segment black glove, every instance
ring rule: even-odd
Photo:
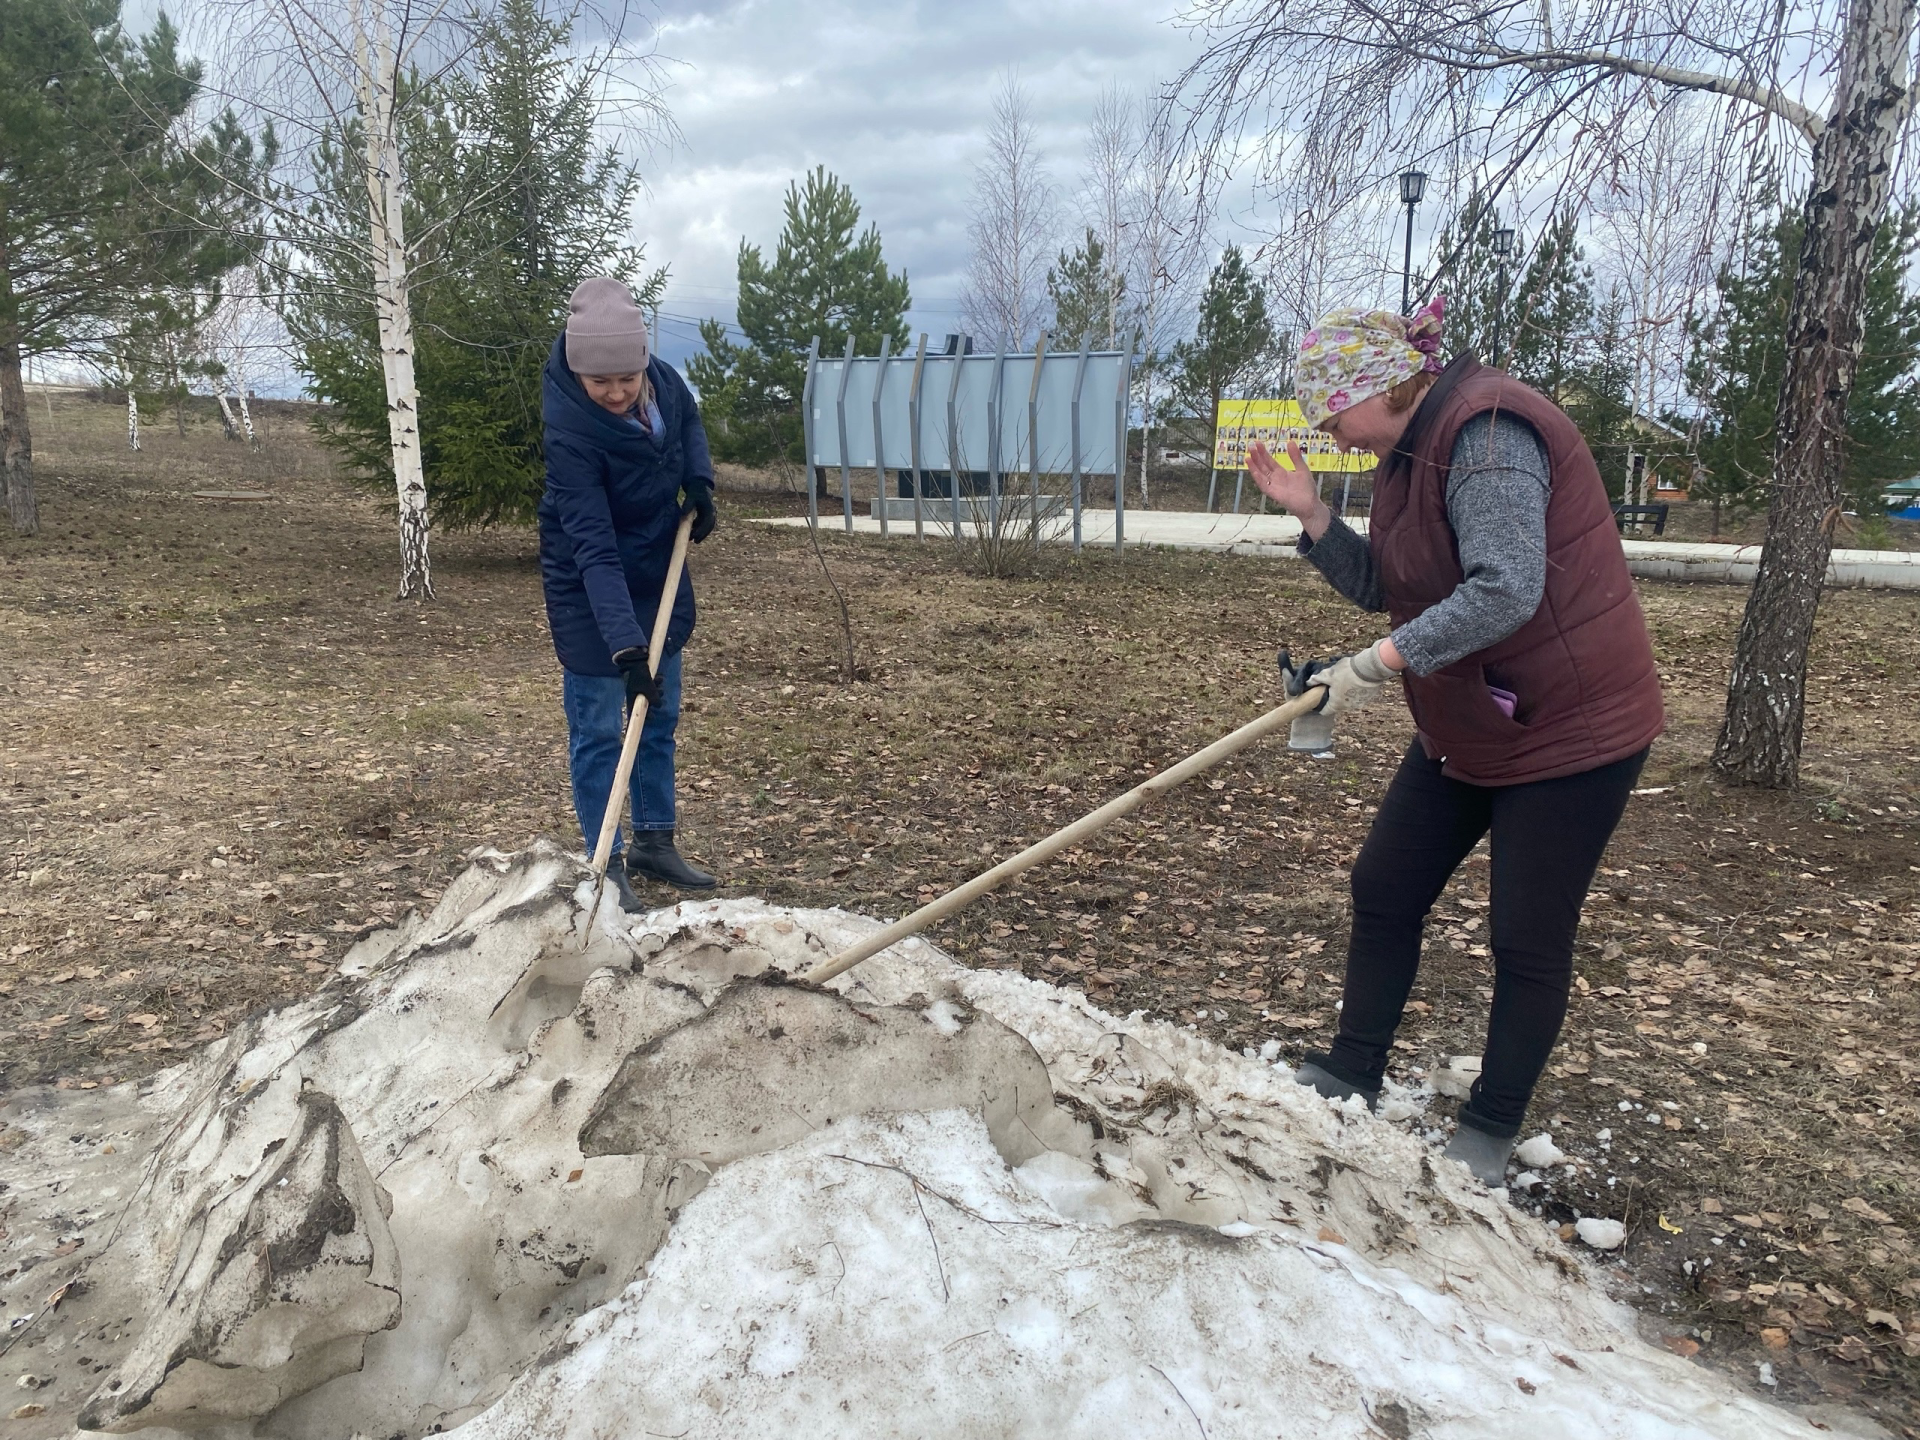
[[[682,517],[692,513],[695,517],[690,534],[693,543],[700,543],[712,533],[716,524],[716,515],[712,482],[701,478],[687,482],[685,488],[686,499],[680,511]]]
[[[626,701],[629,713],[638,698],[646,698],[650,710],[658,707],[663,703],[658,681],[649,666],[647,649],[635,646],[616,653],[611,657],[624,678]]]
[[[1306,661],[1297,666],[1291,663],[1289,650],[1283,648],[1278,653],[1277,662],[1283,677],[1284,693],[1291,698],[1299,697],[1315,683],[1324,686],[1327,682],[1324,672],[1331,670],[1344,656],[1334,656]],[[1320,706],[1315,709],[1324,708],[1327,696],[1323,695]]]

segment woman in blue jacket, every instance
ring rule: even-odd
[[[589,854],[598,839],[622,744],[625,717],[637,697],[646,696],[648,709],[631,781],[632,844],[621,864],[622,842],[617,835],[608,873],[626,910],[640,910],[628,876],[645,877],[687,889],[712,889],[716,879],[686,863],[675,847],[674,753],[681,692],[681,652],[695,625],[695,603],[690,575],[681,577],[658,675],[648,667],[649,642],[681,516],[693,513],[692,541],[703,541],[715,526],[709,446],[691,393],[677,372],[649,354],[647,329],[631,292],[619,280],[599,276],[584,281],[571,296],[569,320],[544,369],[546,487],[539,510],[540,553],[549,626],[561,666],[574,805]]]

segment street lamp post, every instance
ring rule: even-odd
[[[1419,170],[1409,170],[1399,176],[1401,199],[1407,210],[1403,272],[1403,295],[1401,311],[1403,315],[1409,312],[1411,307],[1410,275],[1411,271],[1411,250],[1415,208],[1422,200],[1428,176]]]
[[[1501,364],[1502,348],[1502,326],[1507,286],[1507,262],[1512,250],[1516,232],[1513,228],[1501,227],[1494,230],[1491,237],[1491,248],[1498,261],[1498,275],[1493,318],[1491,363],[1497,365]]]

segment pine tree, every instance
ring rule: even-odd
[[[1649,473],[1654,464],[1657,436],[1634,413],[1632,394],[1634,360],[1626,299],[1616,287],[1595,310],[1590,331],[1577,346],[1578,368],[1564,390],[1562,403],[1581,432],[1611,494],[1625,497],[1635,454],[1645,455]]]
[[[1046,288],[1055,313],[1049,345],[1056,349],[1077,349],[1084,339],[1097,348],[1104,348],[1116,340],[1111,322],[1119,309],[1121,334],[1126,330],[1126,276],[1109,265],[1104,248],[1091,226],[1086,229],[1083,242],[1072,250],[1061,250],[1057,264],[1047,271]]]
[[[737,324],[747,343],[734,343],[721,323],[710,319],[700,327],[708,351],[690,359],[689,377],[699,391],[716,457],[754,465],[780,457],[802,462],[800,401],[809,346],[817,337],[823,355],[843,354],[850,336],[857,354],[876,354],[883,334],[897,354],[909,344],[904,315],[911,302],[906,273],[887,270],[877,227],[871,223],[855,238],[861,211],[851,189],[821,166],[786,191],[784,226],[770,264],[758,247],[742,239],[738,255]]]
[[[1763,211],[1745,247],[1745,264],[1725,266],[1716,279],[1715,309],[1689,326],[1693,344],[1687,369],[1689,388],[1697,399],[1699,473],[1692,494],[1739,514],[1764,507],[1771,478],[1777,406],[1785,365],[1784,335],[1801,235],[1798,217]],[[1891,215],[1876,234],[1868,280],[1862,357],[1847,408],[1848,465],[1844,492],[1863,514],[1876,509],[1884,484],[1920,471],[1920,294],[1908,283],[1908,267],[1920,243],[1920,210],[1910,205]]]
[[[119,0],[8,0],[0,30],[0,458],[0,483],[15,529],[32,534],[38,524],[22,366],[25,356],[63,350],[99,353],[127,311],[157,292],[210,287],[250,250],[243,237],[274,144],[270,131],[257,142],[227,113],[195,134],[182,132],[201,84],[199,66],[178,54],[178,34],[163,16],[137,41],[121,28]]]
[[[1509,369],[1515,376],[1559,403],[1588,362],[1583,350],[1593,323],[1592,277],[1576,235],[1574,215],[1570,212],[1549,224],[1529,260],[1506,317],[1512,333]]]
[[[664,270],[640,277],[643,255],[623,240],[640,183],[635,166],[597,138],[597,78],[571,56],[571,26],[545,18],[534,0],[505,0],[485,25],[469,68],[408,96],[400,112],[411,173],[407,232],[419,238],[411,290],[422,461],[434,480],[427,499],[435,524],[456,527],[531,520],[543,489],[541,374],[575,286],[590,274],[612,274],[633,285],[643,307],[656,302],[665,285]],[[314,243],[312,268],[296,277],[289,321],[315,392],[331,403],[321,422],[323,438],[347,458],[351,472],[372,491],[393,491],[392,452],[368,265],[359,251]],[[348,232],[367,204],[355,133],[322,148],[314,236]]]
[[[1470,353],[1489,364],[1500,364],[1500,352],[1513,342],[1510,293],[1516,277],[1510,256],[1505,266],[1494,252],[1494,235],[1504,222],[1477,187],[1439,236],[1435,247],[1443,268],[1432,287],[1447,296],[1444,336],[1451,356]]]
[[[1173,413],[1195,417],[1210,437],[1222,398],[1257,376],[1277,344],[1264,290],[1237,246],[1229,245],[1210,274],[1201,294],[1197,329],[1193,338],[1176,344],[1171,355],[1175,372],[1172,389]]]

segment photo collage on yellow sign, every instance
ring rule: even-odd
[[[1258,439],[1284,464],[1287,441],[1292,440],[1307,458],[1309,469],[1316,472],[1358,472],[1374,469],[1378,458],[1369,452],[1341,454],[1331,436],[1309,426],[1297,400],[1251,400],[1231,399],[1219,401],[1213,464],[1216,469],[1239,470],[1246,468],[1247,450]]]

